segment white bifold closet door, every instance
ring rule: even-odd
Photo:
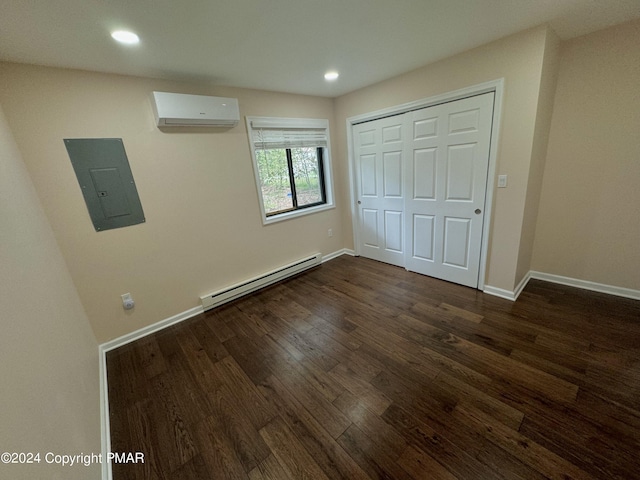
[[[487,178],[492,125],[494,93],[488,93],[353,126],[357,181],[359,251],[363,256],[405,267],[409,270],[476,288],[480,266]]]
[[[404,239],[404,223],[405,183],[403,171],[403,154],[405,147],[405,117],[400,115],[353,126],[356,157],[356,173],[358,185],[359,251],[362,256],[399,266],[405,266]]]

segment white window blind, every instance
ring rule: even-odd
[[[251,120],[251,137],[254,148],[262,150],[273,149],[311,147],[319,147],[326,148],[328,145],[328,123],[326,120],[300,119],[277,119],[272,118],[263,120]]]

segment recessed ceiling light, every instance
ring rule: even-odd
[[[134,33],[129,31],[125,31],[119,30],[121,31],[115,31],[111,33],[112,38],[121,43],[128,44],[136,44],[140,42],[139,36]]]
[[[339,76],[338,72],[334,71],[326,72],[324,76],[325,80],[332,81],[336,80]]]

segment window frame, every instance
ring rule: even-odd
[[[265,117],[246,116],[246,123],[248,136],[260,210],[263,225],[270,224],[319,212],[335,208],[334,200],[330,150],[329,122],[325,119]],[[265,209],[260,178],[260,173],[256,153],[256,149],[253,132],[262,128],[283,129],[314,129],[323,130],[326,136],[326,146],[317,146],[307,145],[318,149],[319,174],[321,185],[321,194],[324,199],[324,203],[316,203],[299,207],[294,201],[294,208],[267,214]],[[295,199],[295,178],[292,171],[291,149],[296,147],[285,148],[287,156],[287,162],[292,192],[292,200]]]

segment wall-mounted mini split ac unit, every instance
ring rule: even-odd
[[[153,108],[158,127],[189,126],[212,127],[231,127],[237,125],[240,117],[239,113],[238,100],[234,98],[217,97],[209,96],[160,92],[153,92]]]

